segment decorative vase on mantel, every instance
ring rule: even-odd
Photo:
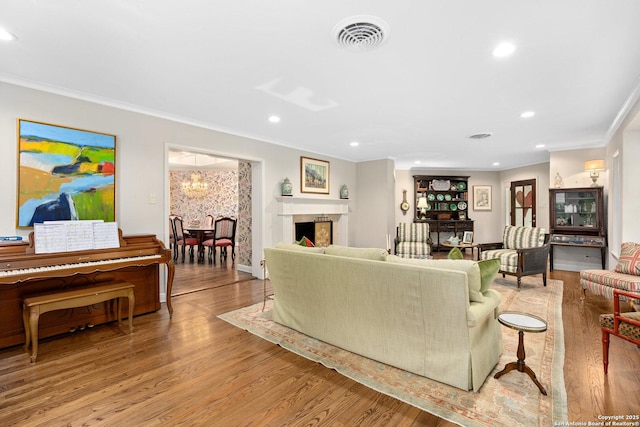
[[[343,184],[340,189],[340,198],[343,199],[348,199],[349,197],[349,191],[347,186],[345,185],[347,184]]]
[[[281,184],[281,195],[284,196],[292,196],[292,184],[290,180],[286,177]]]

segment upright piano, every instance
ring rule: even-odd
[[[123,236],[122,231],[118,230],[120,247],[116,248],[41,254],[35,254],[34,232],[30,234],[28,242],[15,242],[0,244],[0,348],[24,343],[25,339],[22,317],[22,300],[27,296],[94,285],[115,280],[121,280],[135,284],[135,315],[153,312],[160,309],[160,264],[165,264],[167,272],[167,285],[166,298],[168,311],[172,316],[171,293],[175,269],[171,252],[153,234]],[[59,334],[87,325],[96,325],[116,320],[116,314],[108,302],[78,309],[61,310],[45,313],[40,319],[39,336],[42,338]]]

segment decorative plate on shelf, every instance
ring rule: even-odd
[[[452,211],[456,211],[457,209],[457,205],[456,203],[452,203],[451,205],[450,203],[450,210]]]
[[[443,201],[444,199],[444,195],[442,194],[438,194],[437,196],[437,200],[439,201]]]
[[[463,210],[467,208],[467,203],[465,202],[459,202],[457,206],[459,208],[457,209]]]
[[[429,203],[428,202],[425,208],[427,211],[431,210],[431,204]]]
[[[457,188],[456,184],[452,184],[450,189],[452,190],[450,191],[456,191],[457,189]]]
[[[427,199],[430,201],[434,201],[435,199],[435,195],[431,193],[427,195]]]
[[[446,201],[450,201],[452,197],[451,196],[450,194],[445,194],[444,198],[445,198]]]
[[[459,182],[457,185],[457,189],[461,191],[465,190],[466,188],[466,183],[462,182]]]
[[[450,180],[438,180],[434,179],[431,184],[431,186],[433,190],[440,191],[445,191],[449,190],[450,186]]]

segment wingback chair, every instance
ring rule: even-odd
[[[640,294],[616,289],[613,290],[614,305],[614,314],[604,314],[600,315],[600,323],[602,334],[603,360],[604,374],[608,374],[609,350],[609,343],[610,335],[616,336],[622,339],[640,346],[640,312],[635,311],[631,312],[621,313],[620,306],[620,297],[623,296],[630,300],[640,300]]]
[[[517,276],[518,290],[521,286],[521,276],[542,274],[544,287],[547,285],[547,268],[549,249],[549,236],[544,228],[508,225],[504,228],[503,242],[479,244],[480,260],[493,259],[500,259],[500,271],[504,278],[506,274]]]
[[[395,254],[401,257],[410,258],[421,258],[429,256],[431,251],[430,247],[431,242],[428,223],[399,223],[397,230],[397,234],[394,240],[395,246]]]

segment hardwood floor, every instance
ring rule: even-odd
[[[178,263],[173,301],[174,315],[171,320],[164,306],[160,311],[134,318],[134,334],[113,324],[98,326],[89,330],[42,340],[37,363],[32,365],[21,346],[0,350],[0,425],[38,426],[123,425],[149,426],[158,425],[196,425],[219,426],[255,425],[321,425],[342,426],[365,425],[400,425],[447,426],[454,425],[418,409],[369,389],[321,365],[307,360],[218,319],[216,315],[263,300],[263,282],[226,264],[216,266]],[[612,310],[610,301],[590,294],[583,300],[576,273],[555,271],[550,276],[564,281],[563,313],[566,350],[564,373],[568,400],[569,421],[595,422],[603,415],[640,415],[640,350],[631,344],[615,338],[611,341],[609,375],[603,375],[598,315]]]

